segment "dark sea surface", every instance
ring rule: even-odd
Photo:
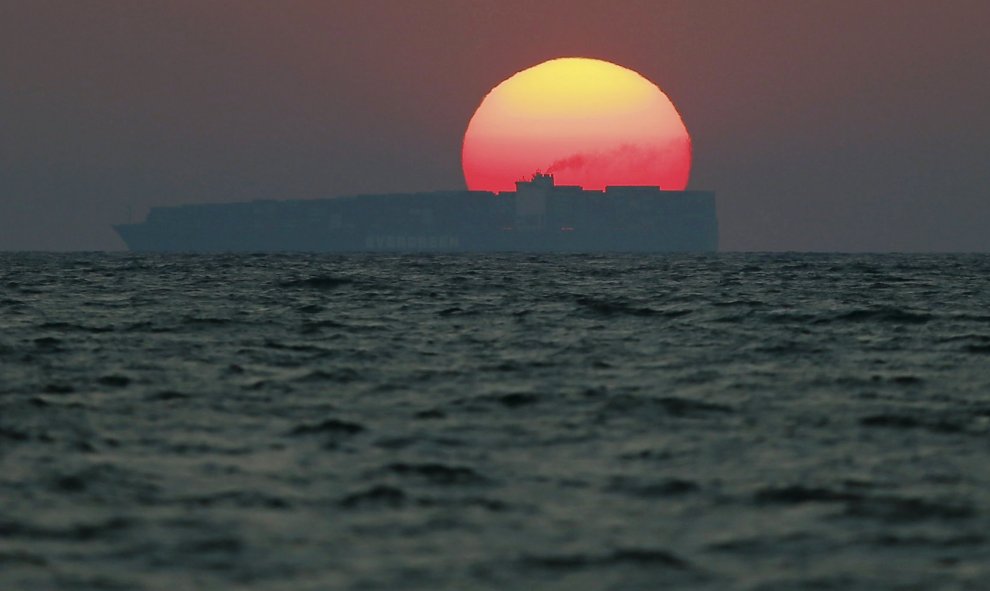
[[[723,255],[701,256],[305,256],[181,256],[0,254],[0,589],[547,590],[990,590],[990,256]]]

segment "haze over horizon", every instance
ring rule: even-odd
[[[605,1],[397,2],[239,1],[75,4],[57,0],[0,1],[0,250],[122,250],[110,225],[142,217],[150,206],[276,198],[308,198],[395,191],[423,191],[464,187],[459,152],[469,118],[491,88],[514,73],[554,57],[580,56],[604,59],[638,71],[666,91],[682,115],[694,142],[694,166],[689,187],[717,191],[722,250],[900,251],[990,251],[990,78],[989,3],[960,0],[945,6],[920,0],[897,2],[665,2],[630,0],[618,7]]]

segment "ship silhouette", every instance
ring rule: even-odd
[[[365,251],[432,252],[712,252],[719,248],[715,193],[707,191],[668,191],[646,186],[609,186],[603,191],[584,190],[580,187],[556,185],[552,174],[537,173],[516,183],[516,191],[497,193],[467,190],[385,194],[302,200],[264,200],[236,203],[198,204],[152,208],[144,222],[113,226],[131,251],[163,252],[361,252]]]

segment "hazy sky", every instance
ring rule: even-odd
[[[990,250],[990,3],[986,0],[764,0],[667,2],[659,0],[352,0],[0,0],[0,249],[121,249],[110,224],[142,218],[150,205],[463,187],[459,149],[468,120],[488,90],[516,71],[561,55],[597,57],[633,68],[659,84],[678,106],[694,139],[695,163],[691,187],[717,190],[724,250]]]

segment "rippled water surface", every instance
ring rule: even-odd
[[[180,256],[0,254],[0,589],[331,589],[772,590],[795,589],[987,589],[990,578],[990,257],[771,255],[667,256]]]

